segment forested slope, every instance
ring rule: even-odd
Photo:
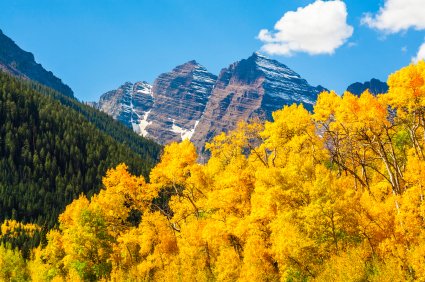
[[[96,128],[110,136],[118,142],[126,145],[148,162],[156,163],[159,159],[159,157],[162,147],[152,140],[141,137],[132,130],[125,126],[108,115],[90,106],[80,102],[74,98],[66,96],[58,92],[33,81],[20,81],[25,84],[26,84],[38,92],[47,95],[60,102],[62,105],[70,108],[84,116],[89,122],[93,124]]]
[[[98,192],[101,187],[101,180],[107,169],[125,161],[135,173],[148,176],[150,170],[157,161],[161,147],[153,142],[143,139],[105,115],[80,103],[74,99],[67,97],[45,87],[31,82],[20,80],[0,72],[0,220],[9,219],[36,223],[46,231],[55,225],[59,213],[63,211],[64,207],[81,194],[90,196]]]

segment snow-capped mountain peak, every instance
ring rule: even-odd
[[[160,75],[151,86],[148,82],[126,83],[117,89],[106,93],[100,99],[99,108],[133,129],[141,135],[151,138],[162,144],[166,144],[173,141],[181,141],[187,138],[194,142],[199,149],[216,134],[234,129],[239,120],[248,120],[254,117],[259,117],[265,119],[272,119],[271,113],[287,105],[295,103],[302,103],[308,109],[312,109],[318,94],[324,88],[312,86],[298,74],[282,63],[255,52],[249,58],[238,61],[223,69],[218,77],[212,74],[203,66],[193,60],[176,67],[171,71]]]

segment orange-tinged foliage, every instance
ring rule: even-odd
[[[103,180],[104,189],[90,199],[82,196],[69,205],[59,219],[59,229],[49,232],[47,247],[34,250],[32,259],[28,264],[28,270],[34,281],[71,281],[100,280],[123,281],[386,281],[425,280],[425,206],[424,202],[425,160],[423,152],[425,144],[425,62],[409,66],[390,76],[390,92],[376,97],[367,91],[359,97],[347,92],[341,97],[333,92],[321,94],[312,113],[297,105],[288,106],[274,113],[272,123],[240,123],[236,130],[216,136],[207,146],[212,155],[206,164],[197,163],[196,149],[188,140],[168,145],[165,149],[160,163],[152,170],[149,184],[142,178],[131,175],[124,164],[109,171]]]
[[[387,96],[391,106],[397,108],[398,114],[403,117],[408,114],[418,111],[423,111],[423,107],[425,106],[425,61],[419,61],[416,65],[412,64],[391,75],[388,80],[389,91]]]

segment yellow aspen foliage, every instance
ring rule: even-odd
[[[63,280],[58,273],[54,273],[55,270],[48,264],[43,261],[47,258],[42,254],[47,252],[39,247],[35,249],[34,248],[31,259],[28,263],[28,268],[30,275],[32,281],[39,282],[50,280],[63,281]]]
[[[103,184],[105,188],[101,190],[99,194],[95,196],[91,199],[90,208],[98,211],[102,213],[102,218],[106,221],[105,223],[108,228],[109,235],[115,237],[121,233],[126,231],[129,227],[135,223],[128,220],[131,213],[136,211],[140,212],[150,208],[152,200],[157,196],[157,191],[147,184],[142,176],[138,177],[133,176],[129,173],[126,165],[120,164],[114,169],[108,170],[106,177],[103,178]]]
[[[271,250],[274,258],[279,268],[279,274],[282,280],[302,280],[316,275],[316,267],[314,264],[314,258],[316,253],[316,247],[313,240],[305,236],[297,226],[287,219],[287,215],[282,213],[270,224],[271,232]]]
[[[329,91],[331,92],[322,92],[319,96],[314,107],[314,114],[313,116],[316,121],[326,124],[328,122],[332,121],[336,111],[338,108],[341,102],[341,97],[337,95],[334,91]]]
[[[347,180],[342,177],[336,180],[334,175],[319,165],[316,169],[317,175],[320,175],[309,189],[309,195],[310,203],[300,211],[298,226],[302,226],[304,231],[308,237],[314,240],[319,256],[324,257],[334,254],[338,254],[344,251],[360,239],[357,220],[355,213],[354,207],[359,204],[357,193],[348,187]]]
[[[206,197],[202,202],[207,215],[217,222],[218,227],[222,221],[226,228],[223,229],[235,236],[235,229],[241,223],[241,219],[249,215],[251,208],[250,198],[254,189],[255,173],[256,166],[250,164],[247,158],[247,154],[254,145],[259,139],[259,130],[261,130],[261,126],[249,125],[245,123],[239,123],[237,129],[227,134],[222,134],[216,137],[211,143],[207,145],[211,152],[211,157],[208,163],[204,167],[206,186],[204,189]]]
[[[48,233],[46,246],[33,250],[30,261],[25,263],[16,252],[0,246],[0,277],[7,280],[17,276],[13,262],[21,266],[34,281],[414,281],[425,281],[425,213],[424,196],[425,174],[425,101],[425,62],[409,65],[389,77],[389,93],[374,96],[368,90],[358,97],[346,91],[341,97],[334,92],[320,93],[312,114],[300,105],[287,106],[273,113],[273,121],[240,123],[235,130],[217,135],[206,147],[210,158],[199,161],[195,146],[188,140],[167,145],[160,161],[152,171],[148,183],[141,177],[131,175],[123,164],[109,170],[103,180],[103,189],[90,199],[83,196],[73,201],[59,217],[59,228]],[[29,228],[10,220],[1,227],[3,233],[14,234],[12,230]]]
[[[169,200],[171,205],[176,202],[180,202],[173,205],[177,207],[176,212],[183,218],[191,214],[199,215],[199,209],[195,203],[197,197],[202,196],[202,194],[192,185],[188,185],[187,181],[191,175],[191,170],[197,166],[196,162],[197,158],[196,150],[193,144],[186,140],[181,143],[173,143],[166,147],[160,163],[151,171],[150,177],[152,187],[161,195],[159,201],[156,205],[155,208],[159,210],[170,219],[171,213],[168,202]]]
[[[389,104],[397,109],[397,113],[400,117],[404,117],[407,114],[412,113],[418,110],[422,112],[425,105],[425,61],[420,61],[416,64],[412,64],[406,67],[405,67],[389,76],[388,81],[389,89],[387,97]]]
[[[109,170],[103,181],[104,189],[90,200],[83,196],[71,203],[61,215],[59,219],[60,231],[53,230],[47,236],[48,244],[38,257],[48,266],[47,277],[54,278],[62,278],[68,280],[80,279],[84,280],[103,279],[109,277],[113,264],[117,259],[113,251],[117,243],[117,236],[127,232],[136,223],[131,217],[132,212],[140,213],[144,210],[149,208],[152,200],[157,194],[151,191],[142,177],[136,177],[129,174],[125,165],[120,165],[115,169]]]
[[[46,247],[42,250],[36,249],[33,253],[33,263],[31,266],[31,270],[34,275],[42,275],[50,279],[66,279],[67,275],[69,271],[65,266],[63,260],[65,256],[65,250],[63,244],[63,240],[62,235],[59,231],[55,230],[51,230],[47,235],[47,239],[48,243]]]
[[[424,281],[425,279],[425,233],[423,230],[421,235],[417,239],[417,243],[413,245],[411,249],[409,249],[407,257],[409,263],[409,267],[411,267],[411,272],[415,273],[414,274],[413,277],[418,280],[420,281]]]
[[[241,274],[241,259],[239,255],[233,247],[224,245],[220,249],[219,254],[216,259],[214,271],[214,275],[218,281],[229,282],[233,281],[237,281]]]
[[[143,220],[137,228],[133,228],[129,232],[118,238],[118,244],[115,248],[120,251],[120,255],[121,261],[116,266],[127,273],[129,278],[139,280],[146,280],[150,277],[156,277],[160,280],[161,274],[154,271],[158,269],[163,269],[169,266],[173,262],[174,256],[177,252],[177,245],[175,233],[170,227],[167,219],[158,212],[153,213],[148,213],[144,214]]]
[[[23,234],[23,233],[30,236],[33,236],[35,231],[40,231],[41,227],[35,224],[27,223],[27,224],[13,220],[6,220],[1,224],[0,228],[1,232],[0,236],[18,237],[18,236]]]
[[[425,227],[425,219],[424,215],[425,208],[425,204],[422,198],[422,192],[419,188],[415,186],[408,189],[404,194],[400,202],[400,211],[397,215],[397,222],[400,223],[396,225],[396,230],[408,244],[418,244],[422,233]]]
[[[197,157],[196,150],[193,144],[186,139],[181,143],[173,143],[166,147],[162,156],[161,161],[151,172],[150,177],[152,183],[161,186],[173,186],[184,185],[185,181],[190,174],[190,170],[191,166],[195,164]]]
[[[102,215],[101,210],[96,208],[92,209],[88,200],[84,196],[80,198],[67,207],[65,211],[60,217],[60,226],[62,233],[62,238],[65,255],[63,261],[65,268],[70,269],[70,273],[77,273],[82,280],[89,279],[99,279],[107,276],[111,268],[111,262],[108,260],[112,250],[113,237],[108,232],[108,227],[106,222]]]
[[[25,281],[29,280],[29,272],[22,256],[18,250],[14,250],[5,246],[2,243],[0,246],[0,281]]]
[[[263,144],[260,147],[260,151],[267,152],[267,166],[274,166],[283,167],[293,154],[301,154],[306,151],[310,153],[315,150],[320,151],[320,147],[317,146],[320,142],[315,133],[315,125],[311,116],[308,111],[304,109],[302,105],[294,105],[287,107],[286,105],[284,108],[273,113],[273,122],[266,122],[265,129],[261,134],[264,140]],[[313,154],[308,157],[313,158]]]
[[[347,250],[339,255],[333,255],[325,264],[319,275],[312,281],[348,281],[346,282],[364,281],[368,280],[367,272],[371,270],[372,267],[371,262],[368,262],[369,254],[361,245],[359,248],[351,248]],[[394,280],[388,280],[391,281],[396,281]]]
[[[243,263],[240,277],[240,281],[274,281],[278,280],[278,268],[273,257],[272,256],[271,251],[268,247],[268,242],[259,234],[252,234],[247,240],[245,247]]]

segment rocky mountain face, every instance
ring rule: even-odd
[[[51,72],[44,69],[41,64],[36,63],[33,54],[25,51],[15,44],[15,42],[8,37],[0,30],[0,70],[10,74],[21,78],[33,80],[56,90],[69,97],[73,97],[73,92],[69,86],[65,84]]]
[[[154,103],[151,111],[147,119],[148,124],[146,130],[149,136],[163,144],[175,141],[180,141],[187,138],[190,139],[194,133],[204,111],[217,77],[209,72],[195,61],[194,60],[177,67],[171,72],[160,75],[155,81],[152,88],[154,99]]]
[[[310,85],[296,73],[283,64],[265,57],[255,52],[250,58],[232,64],[227,68],[223,69],[220,74],[214,88],[204,114],[191,141],[193,141],[198,148],[202,148],[204,144],[217,134],[234,129],[240,120],[247,121],[253,118],[257,118],[270,120],[272,112],[282,108],[285,105],[290,105],[294,103],[302,103],[307,109],[311,110],[317,98],[317,95],[325,88],[321,87],[314,87]]]
[[[347,91],[359,96],[360,95],[366,90],[369,89],[370,93],[375,95],[380,94],[386,93],[388,90],[388,86],[386,82],[383,82],[377,79],[374,78],[369,81],[367,81],[363,83],[358,82],[354,83],[349,86],[348,85]]]
[[[120,121],[127,126],[131,128],[139,134],[144,136],[147,134],[144,130],[146,122],[145,115],[148,115],[153,105],[152,86],[146,82],[139,82],[135,83],[127,82],[115,90],[109,91],[101,96],[99,102],[94,104],[95,107],[107,113],[115,119]]]
[[[318,93],[326,89],[320,86],[314,87],[285,65],[255,53],[251,57],[234,63],[221,71],[218,77],[210,73],[195,61],[191,61],[177,67],[170,72],[162,74],[157,78],[152,86],[146,83],[138,90],[134,87],[142,83],[131,84],[127,83],[115,90],[103,94],[95,106],[132,128],[140,134],[163,144],[188,138],[193,141],[200,151],[206,142],[220,132],[234,129],[240,120],[248,121],[253,118],[266,119],[270,120],[272,112],[294,103],[302,103],[307,109],[311,110],[317,98]]]
[[[202,66],[195,61],[190,61],[173,69],[171,72],[162,74],[157,78],[152,86],[145,82],[132,85],[129,81],[116,90],[110,91],[102,95],[99,102],[95,106],[130,127],[143,136],[151,138],[159,143],[164,144],[174,141],[180,141],[186,138],[190,139],[204,111],[217,77],[209,72]]]

